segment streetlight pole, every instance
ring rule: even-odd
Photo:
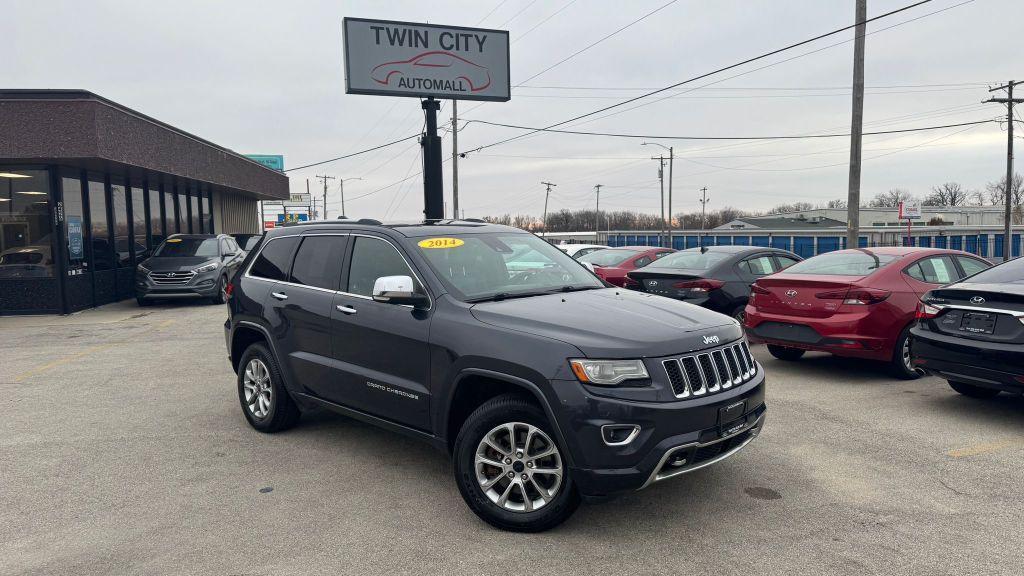
[[[553,183],[547,182],[542,182],[540,183],[546,186],[545,202],[544,206],[543,219],[543,235],[546,239],[547,225],[546,218],[548,206],[548,202],[552,186],[556,186],[558,185]]]
[[[355,180],[362,180],[362,178],[339,178],[339,185],[341,197],[341,215],[344,219],[346,213],[345,212],[345,204],[344,189],[343,187],[346,180],[350,181]],[[324,211],[324,217],[326,221],[326,204],[325,202]]]
[[[667,224],[668,232],[668,247],[672,247],[673,243],[672,214],[672,189],[674,154],[674,148],[665,146],[658,143],[643,142],[642,145],[655,145],[661,147],[669,151],[669,172],[668,195],[668,220]],[[662,201],[664,204],[664,184],[662,172],[664,164],[662,159],[662,170],[659,170],[659,177],[662,181]],[[663,207],[662,218],[664,227],[665,213]]]
[[[595,243],[598,242],[599,237],[600,225],[599,227],[600,219],[600,207],[599,209],[600,189],[604,185],[600,184],[595,185],[596,195],[596,203],[595,226]]]

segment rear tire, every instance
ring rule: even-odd
[[[994,397],[999,394],[999,390],[981,387],[961,382],[952,381],[948,381],[949,386],[958,393],[972,398],[981,399],[989,399]]]
[[[910,326],[906,326],[900,334],[893,351],[893,356],[890,362],[890,370],[895,377],[905,380],[912,380],[920,378],[923,373],[914,367],[912,363]]]
[[[271,433],[285,430],[295,425],[300,415],[299,409],[283,385],[280,369],[272,353],[261,342],[249,346],[243,354],[240,361],[237,378],[237,387],[240,404],[243,412],[250,425],[260,432]]]
[[[788,361],[797,361],[805,354],[804,350],[771,344],[767,344],[767,348],[770,354],[779,360]]]
[[[453,452],[453,470],[460,493],[471,510],[487,523],[503,530],[522,532],[539,532],[553,528],[568,518],[579,505],[580,499],[570,474],[564,448],[557,444],[553,428],[540,407],[517,396],[502,395],[485,402],[469,416],[458,433]],[[508,442],[509,430],[516,436],[515,446]],[[494,465],[478,462],[482,456]]]
[[[148,306],[153,302],[151,301],[137,296],[136,298],[138,306],[140,307],[144,307]]]

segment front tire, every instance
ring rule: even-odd
[[[542,410],[534,404],[512,395],[503,395],[485,402],[470,415],[459,432],[454,446],[453,469],[457,486],[466,503],[482,520],[500,529],[521,532],[540,532],[554,527],[566,520],[578,507],[580,500],[561,447],[557,445],[553,429]]]
[[[776,345],[768,344],[767,348],[770,354],[779,360],[788,361],[797,361],[805,354],[804,350]]]
[[[999,394],[1000,391],[996,389],[985,388],[961,382],[951,381],[951,380],[947,382],[952,389],[961,394],[972,398],[981,399],[989,399],[994,397]]]
[[[221,276],[218,281],[217,286],[216,295],[210,298],[213,304],[224,304],[226,301],[226,277]]]
[[[239,366],[237,378],[238,396],[244,415],[251,426],[260,432],[271,433],[291,428],[299,419],[300,411],[284,387],[279,367],[272,353],[262,344],[257,343],[249,346],[243,354]]]

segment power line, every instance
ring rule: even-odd
[[[474,25],[479,25],[505,4],[508,0],[501,0],[486,14],[479,20]]]
[[[533,31],[575,3],[578,0],[571,0],[554,12],[518,36],[509,43],[514,44]]]
[[[494,126],[531,131],[529,133],[544,132],[577,135],[630,138],[675,140],[776,140],[833,138],[838,137],[849,137],[851,133],[757,136],[706,136],[633,134],[564,130],[515,125],[478,120],[468,121]],[[931,130],[989,123],[994,121],[989,119],[971,122],[894,130],[867,132],[863,132],[864,135],[877,135],[924,131]]]
[[[656,90],[656,87],[620,87],[598,86],[567,86],[545,85],[530,85],[520,84],[518,88],[534,89],[590,91],[647,91]],[[802,91],[849,90],[849,86],[841,86],[770,87],[750,86],[713,88],[713,90],[741,90],[746,91],[753,90],[776,91]],[[865,86],[869,89],[925,88],[942,87],[977,87],[988,86],[992,82],[965,82],[961,83],[913,84],[879,85]]]
[[[500,145],[523,137],[529,134],[534,134],[542,131],[560,126],[607,111],[692,82],[778,54],[854,28],[859,24],[855,23],[775,50],[735,63],[641,95],[559,122],[550,125],[541,130],[537,130],[477,147],[471,150],[476,151]],[[865,23],[874,21],[891,16],[930,2],[932,0],[921,0],[914,3],[866,20]]]
[[[295,171],[328,163],[360,155],[387,147],[408,140],[419,137],[421,135],[417,133],[409,136],[370,148],[353,153],[301,166],[286,169],[285,172]]]
[[[529,3],[517,12],[510,18],[495,27],[500,29],[505,27],[511,22],[517,18],[534,4],[535,4],[537,0],[531,0]]]

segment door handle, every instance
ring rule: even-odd
[[[272,292],[271,296],[279,300],[286,300],[288,297],[285,293],[281,292]]]
[[[336,308],[339,311],[346,314],[356,314],[357,310],[353,307],[342,305],[337,305]]]

